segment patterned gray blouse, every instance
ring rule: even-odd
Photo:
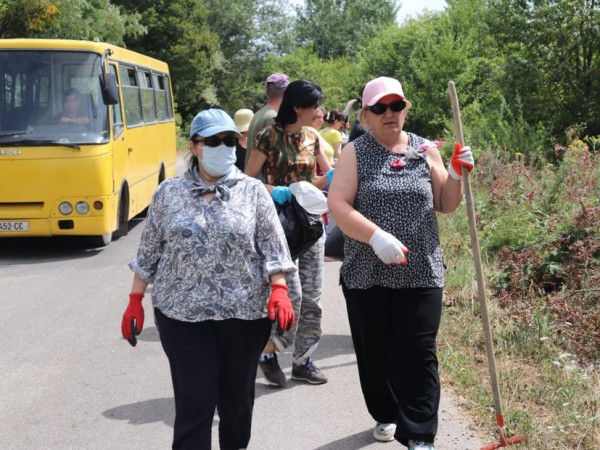
[[[366,289],[377,286],[399,289],[404,288],[444,287],[444,267],[436,214],[434,209],[430,170],[423,147],[434,145],[430,141],[408,132],[409,143],[404,156],[395,154],[382,147],[371,135],[366,134],[354,140],[357,163],[358,185],[353,207],[385,231],[391,233],[409,249],[407,265],[387,265],[380,260],[369,245],[346,236],[344,247],[344,260],[341,270],[341,275],[346,286],[352,289]]]
[[[194,322],[235,318],[247,320],[261,319],[267,316],[266,306],[270,293],[270,275],[277,273],[291,273],[297,269],[290,257],[289,250],[272,199],[263,184],[258,180],[244,175],[236,167],[229,176],[219,180],[215,188],[204,184],[193,167],[184,176],[163,181],[156,191],[149,209],[137,256],[129,263],[129,267],[144,280],[153,284],[152,303],[165,315],[176,320]],[[217,194],[208,203],[201,194],[212,190]]]

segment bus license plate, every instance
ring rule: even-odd
[[[4,232],[25,231],[29,231],[29,222],[25,221],[0,221],[0,232]]]

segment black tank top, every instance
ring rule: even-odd
[[[341,270],[341,275],[346,286],[353,289],[365,289],[375,286],[398,288],[444,287],[444,268],[437,221],[434,208],[430,169],[425,157],[419,157],[415,159],[402,158],[405,166],[392,168],[392,164],[403,156],[390,152],[382,146],[368,133],[354,141],[357,162],[358,186],[354,202],[354,208],[385,231],[391,233],[409,249],[407,265],[387,265],[380,260],[369,245],[355,240],[346,236],[344,247],[344,260]],[[420,146],[429,141],[412,133],[408,133],[408,146],[418,152]]]

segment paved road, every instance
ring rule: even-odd
[[[126,265],[135,252],[143,226],[142,219],[134,221],[129,235],[102,249],[89,248],[76,241],[38,239],[0,240],[0,447],[7,450],[38,449],[170,449],[174,408],[167,361],[162,351],[152,319],[148,317],[137,347],[131,348],[120,336],[120,322],[133,276]],[[362,399],[342,295],[337,283],[339,262],[327,262],[324,295],[324,338],[315,355],[316,361],[329,377],[329,383],[318,387],[292,382],[281,391],[267,386],[261,375],[257,378],[256,401],[251,448],[263,450],[348,450],[402,447],[397,443],[375,443],[372,437],[372,421],[366,412]],[[484,445],[464,423],[449,394],[444,392],[437,450],[476,449]],[[290,376],[291,354],[281,356],[282,368]],[[216,432],[219,420],[215,417],[213,448],[217,449]]]

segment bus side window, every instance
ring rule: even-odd
[[[111,106],[112,110],[113,124],[113,135],[115,139],[123,132],[123,120],[121,106],[121,101],[119,103]],[[109,64],[109,72],[114,76],[118,86],[119,86],[119,80],[117,74],[116,66],[113,64]]]
[[[119,68],[120,78],[122,89],[126,123],[128,128],[138,126],[143,124],[139,88],[137,80],[135,68],[121,65]]]
[[[163,122],[168,120],[167,95],[164,76],[159,74],[153,73],[154,83],[154,91],[156,100],[157,112],[159,121]]]
[[[174,116],[173,111],[173,106],[171,90],[168,74],[164,76],[165,82],[165,87],[167,94],[167,106],[168,116],[169,120],[173,120]]]
[[[140,78],[140,86],[142,105],[143,117],[145,124],[156,123],[157,118],[151,73],[145,70],[138,70],[138,74]]]

